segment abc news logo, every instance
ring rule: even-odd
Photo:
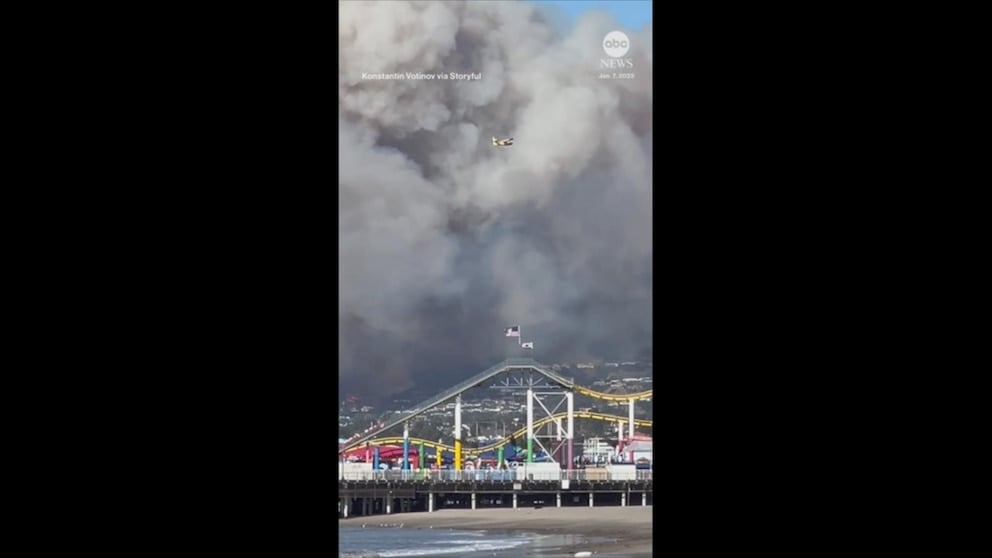
[[[603,48],[609,58],[600,60],[600,69],[628,69],[633,68],[633,61],[629,58],[623,58],[630,49],[630,41],[626,34],[620,31],[612,31],[605,36],[603,42]]]

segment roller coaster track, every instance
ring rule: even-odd
[[[483,383],[498,375],[515,370],[529,370],[562,388],[573,390],[577,393],[598,399],[609,401],[626,401],[630,399],[643,399],[651,397],[652,390],[631,394],[615,394],[599,392],[576,384],[573,379],[562,376],[548,367],[530,358],[512,358],[501,362],[402,413],[385,424],[379,429],[361,436],[350,443],[347,449],[339,450],[339,454],[374,438],[380,433],[399,425],[475,387],[481,387]]]
[[[575,384],[573,389],[576,393],[603,400],[610,401],[627,401],[631,399],[639,400],[652,398],[653,389],[641,392],[629,394],[610,393],[598,392],[583,386]]]
[[[572,416],[576,419],[592,419],[615,422],[620,420],[627,421],[628,417],[585,411],[575,411]],[[422,444],[426,447],[454,452],[454,447],[446,444],[418,438],[409,438],[410,447]],[[500,446],[504,445],[508,442],[505,440],[477,448],[462,448],[463,453],[467,456],[474,456],[491,451],[497,450]],[[534,421],[533,427],[535,430],[559,419],[567,421],[567,412],[563,412]],[[368,440],[371,445],[399,445],[403,443],[403,437],[386,437]],[[515,437],[519,439],[526,435],[526,426],[511,434],[510,438]],[[652,427],[652,420],[635,419],[635,425]],[[361,444],[356,443],[346,447],[343,451],[347,452],[360,448]]]

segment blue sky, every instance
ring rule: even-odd
[[[652,20],[652,4],[650,0],[533,0],[533,3],[544,6],[554,7],[568,18],[568,24],[574,24],[578,17],[587,12],[598,11],[604,11],[610,13],[622,26],[621,30],[637,31]]]

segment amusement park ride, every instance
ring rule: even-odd
[[[582,418],[619,422],[619,438],[624,439],[623,423],[629,424],[628,443],[636,441],[634,426],[651,426],[652,421],[636,419],[634,415],[634,401],[651,398],[653,390],[630,394],[602,393],[580,385],[532,359],[514,358],[503,361],[406,411],[398,418],[339,446],[339,459],[365,454],[365,460],[369,461],[371,446],[388,446],[402,443],[402,469],[411,469],[411,443],[420,446],[412,451],[417,453],[420,468],[424,468],[425,448],[433,448],[439,467],[445,450],[453,452],[453,468],[460,471],[466,463],[465,457],[474,458],[494,451],[498,452],[497,462],[502,463],[507,439],[482,447],[462,450],[461,396],[464,392],[488,382],[496,382],[490,387],[526,391],[527,422],[525,427],[510,436],[510,440],[526,435],[526,457],[528,464],[535,461],[535,445],[552,460],[564,450],[568,464],[575,463],[574,448],[574,419]],[[409,437],[409,421],[415,417],[454,398],[454,445]],[[575,393],[602,400],[627,403],[629,412],[626,422],[623,417],[574,409],[574,397]],[[389,430],[402,424],[403,436],[382,436]],[[535,411],[543,411],[544,416],[535,420]],[[541,436],[540,429],[546,426],[549,430]],[[377,447],[375,453],[378,461],[379,451]],[[565,410],[559,411],[564,404]]]

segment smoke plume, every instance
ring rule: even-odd
[[[415,386],[444,388],[510,356],[530,356],[547,363],[595,358],[640,360],[651,356],[652,256],[651,190],[652,92],[651,29],[629,32],[633,79],[600,79],[602,61],[604,35],[620,27],[606,15],[589,14],[569,30],[558,29],[538,7],[522,2],[422,2],[394,1],[340,3],[339,105],[340,145],[340,379],[342,391],[368,396],[388,396]],[[480,80],[369,79],[368,74],[475,74]],[[503,327],[517,324],[536,350],[524,352],[503,335]],[[490,136],[515,138],[512,148],[492,147]]]

